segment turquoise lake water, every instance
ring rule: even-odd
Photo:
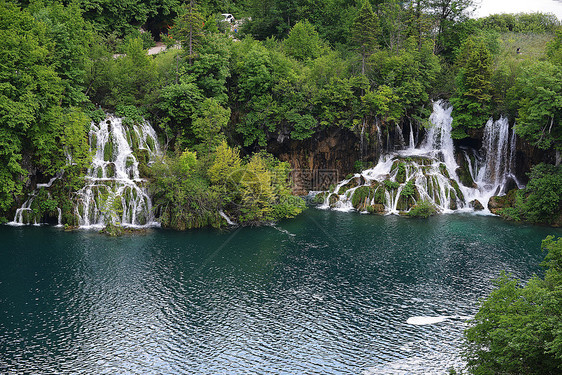
[[[508,223],[496,217],[454,214],[419,220],[390,216],[385,217],[309,209],[298,218],[269,227],[176,232],[157,229],[113,239],[90,231],[65,232],[57,227],[0,227],[0,373],[157,374],[445,374],[448,367],[460,365],[459,349],[466,318],[477,312],[477,301],[491,290],[490,281],[503,269],[524,280],[541,271],[540,241],[549,234],[562,236],[559,229]]]

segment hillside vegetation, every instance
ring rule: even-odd
[[[90,119],[100,118],[100,108],[136,121],[145,117],[157,128],[171,166],[187,152],[196,153],[198,175],[209,185],[208,169],[213,163],[217,147],[224,142],[250,160],[255,152],[263,152],[272,142],[304,141],[329,128],[367,134],[367,143],[377,132],[383,137],[405,123],[422,126],[429,114],[430,100],[448,97],[455,107],[454,135],[459,139],[482,127],[490,116],[506,115],[517,121],[517,133],[537,148],[554,152],[561,147],[562,53],[562,33],[557,19],[545,14],[501,15],[475,20],[466,16],[473,5],[471,0],[366,1],[326,0],[320,2],[271,0],[230,3],[215,1],[168,1],[157,3],[135,0],[99,3],[87,0],[62,2],[0,0],[0,147],[0,216],[6,220],[38,182],[44,182],[65,171],[55,187],[58,207],[65,207],[64,218],[72,217],[69,203],[73,192],[80,185],[89,159],[86,136]],[[180,47],[150,57],[146,51],[157,39]],[[167,193],[162,195],[171,200],[160,204],[186,211],[194,210]],[[169,172],[159,168],[144,173],[158,186],[158,181]],[[224,11],[232,13],[242,21],[233,26],[222,20]]]

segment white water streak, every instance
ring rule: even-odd
[[[510,131],[508,120],[503,117],[496,121],[490,119],[484,129],[483,147],[479,152],[463,150],[461,155],[465,156],[469,171],[476,186],[468,187],[462,185],[457,174],[459,167],[455,155],[455,149],[451,135],[453,119],[451,115],[453,107],[441,101],[433,103],[433,112],[429,119],[431,125],[419,147],[415,148],[413,127],[410,123],[409,146],[406,150],[386,154],[381,156],[376,166],[339,183],[333,191],[326,198],[321,208],[330,208],[341,211],[350,211],[355,210],[351,203],[353,194],[360,186],[374,187],[387,183],[400,184],[396,189],[385,188],[384,197],[384,209],[387,214],[399,214],[405,207],[399,207],[402,192],[408,180],[415,184],[418,199],[430,201],[440,212],[447,213],[458,209],[472,211],[468,203],[476,199],[485,207],[483,214],[490,214],[487,208],[488,202],[492,195],[504,194],[509,179],[513,179],[519,188],[523,187],[514,176],[516,136],[514,130]],[[397,182],[398,164],[405,165],[406,171],[405,183],[402,179]],[[400,144],[404,145],[400,128],[396,127],[400,140]],[[348,184],[352,187],[343,191],[339,190]]]

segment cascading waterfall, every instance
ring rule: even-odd
[[[75,211],[80,227],[87,228],[91,227],[98,228],[110,224],[132,227],[158,225],[154,221],[151,200],[145,187],[146,181],[140,178],[138,157],[143,157],[145,163],[153,161],[160,152],[155,131],[146,121],[140,124],[124,124],[121,118],[110,115],[98,124],[92,123],[89,135],[90,147],[95,149],[92,163],[85,178],[86,186],[77,192]]]
[[[17,209],[15,215],[14,220],[8,223],[10,225],[18,226],[31,224],[38,225],[37,220],[31,207],[32,204],[36,196],[35,194],[32,194],[22,205],[21,207]]]
[[[29,225],[40,225],[41,218],[34,209],[34,206],[36,198],[40,189],[48,189],[52,186],[54,182],[62,177],[64,171],[60,171],[56,176],[52,178],[46,183],[41,183],[37,184],[36,188],[29,196],[27,200],[23,203],[21,207],[16,210],[13,221],[9,222],[8,225],[18,226]],[[57,221],[59,226],[61,223],[61,210],[57,206],[58,216]],[[47,196],[51,198],[50,192],[47,191]]]
[[[465,193],[468,199],[473,200],[477,200],[486,206],[490,198],[495,195],[503,195],[507,193],[506,189],[510,180],[519,188],[524,187],[514,175],[515,167],[516,136],[514,127],[510,132],[508,120],[503,117],[495,121],[491,119],[485,124],[482,149],[478,152],[471,150],[473,152],[462,152],[475,185],[477,189],[466,189]]]
[[[146,189],[146,180],[140,178],[139,159],[145,164],[149,164],[161,153],[155,131],[146,121],[139,124],[125,124],[119,117],[109,116],[98,124],[92,123],[89,133],[90,150],[93,155],[92,163],[85,177],[86,185],[77,192],[74,201],[74,212],[79,226],[83,228],[102,228],[109,223],[126,227],[157,226],[153,216],[151,200]],[[42,218],[37,215],[34,207],[39,192],[46,188],[47,197],[51,197],[49,189],[56,180],[62,178],[63,170],[47,183],[37,184],[37,188],[16,212],[12,225],[39,225]],[[62,209],[56,206],[57,222],[58,226],[62,226]]]
[[[414,148],[413,131],[411,127],[408,149],[382,155],[377,165],[339,183],[333,191],[321,193],[318,199],[323,200],[322,208],[331,208],[336,210],[349,211],[353,210],[391,214],[409,211],[414,205],[421,201],[429,201],[439,212],[450,212],[461,209],[471,210],[477,205],[476,200],[485,208],[491,196],[505,194],[505,187],[509,178],[516,182],[518,187],[522,187],[514,177],[515,144],[516,140],[515,132],[510,132],[507,119],[491,120],[485,125],[483,146],[480,152],[463,150],[470,175],[473,183],[464,186],[456,173],[459,169],[451,136],[452,124],[452,107],[439,100],[433,104],[433,112],[429,119],[432,125],[427,131],[425,138],[418,148]]]
[[[414,133],[412,123],[410,120],[410,128],[409,139],[409,143],[408,148],[410,149],[414,149],[415,147]]]

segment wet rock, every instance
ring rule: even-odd
[[[329,198],[329,204],[332,208],[339,200],[339,196],[335,194],[331,194]]]
[[[330,192],[321,192],[314,197],[313,202],[317,204],[323,204],[325,200],[329,193]]]
[[[339,192],[338,190],[337,194],[341,195],[345,193],[348,190],[356,187],[359,186],[361,179],[359,178],[352,178],[349,182],[339,188]]]
[[[479,211],[484,210],[484,206],[482,204],[479,200],[476,199],[469,202],[469,206],[475,210],[475,211]]]
[[[374,204],[367,207],[367,212],[371,213],[382,214],[385,212],[385,208],[383,204]]]
[[[499,210],[503,209],[504,208],[509,207],[506,196],[494,196],[490,198],[488,205],[488,209],[494,214],[499,214]]]

